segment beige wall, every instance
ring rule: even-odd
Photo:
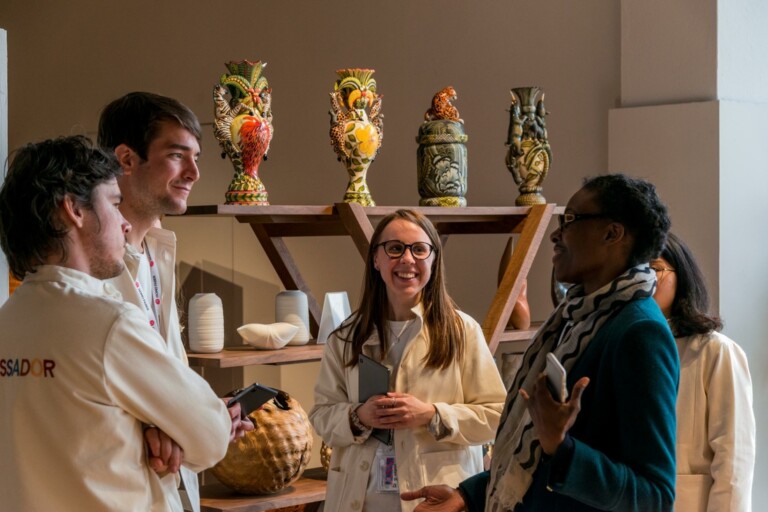
[[[457,104],[469,135],[469,205],[512,205],[518,191],[504,164],[510,87],[539,84],[546,92],[549,135],[555,158],[544,192],[549,201],[564,204],[585,175],[606,171],[608,112],[619,98],[619,4],[613,0],[582,2],[463,1],[457,0],[361,2],[300,0],[228,3],[137,0],[132,2],[28,0],[4,0],[0,5],[0,26],[8,30],[10,146],[61,134],[94,133],[100,109],[110,100],[131,90],[147,90],[176,97],[192,107],[205,125],[202,177],[191,198],[191,204],[220,203],[232,172],[213,138],[211,88],[225,70],[224,61],[246,59],[268,61],[265,73],[273,89],[275,135],[268,161],[260,171],[274,204],[328,204],[341,199],[347,179],[329,144],[328,97],[338,67],[374,67],[380,91],[384,96],[385,136],[381,153],[371,168],[369,184],[380,205],[417,205],[414,138],[434,92],[449,84],[459,92]],[[234,327],[246,322],[273,322],[274,296],[282,286],[248,227],[223,219],[188,218],[168,220],[180,238],[179,278],[189,288],[220,292],[227,307],[228,343],[239,343]],[[451,239],[446,252],[450,290],[462,308],[481,319],[491,300],[504,237],[477,235]],[[354,308],[359,292],[362,263],[349,239],[294,239],[288,242],[320,300],[326,291],[347,290]],[[293,392],[309,409],[317,364],[249,370],[245,378],[258,378]],[[528,286],[534,319],[544,319],[550,310],[548,287],[550,245],[545,241]],[[221,390],[242,376],[212,372]]]

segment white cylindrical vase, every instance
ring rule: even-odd
[[[304,345],[310,340],[308,302],[306,294],[300,290],[288,290],[280,292],[276,295],[275,304],[275,322],[286,322],[294,325],[299,328],[297,332],[294,336],[288,343],[288,345]]]
[[[189,343],[191,352],[202,353],[214,353],[222,350],[224,343],[224,322],[223,305],[221,300],[215,293],[198,293],[192,297],[189,303],[188,314]]]

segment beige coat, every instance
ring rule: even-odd
[[[675,510],[679,512],[750,512],[755,450],[756,427],[752,404],[752,385],[746,355],[734,341],[718,332],[705,335],[696,335],[677,339],[681,367],[677,409],[677,476]]]
[[[461,365],[453,365],[445,370],[425,369],[422,362],[427,352],[428,345],[420,308],[414,309],[421,330],[405,349],[395,382],[390,383],[391,390],[411,394],[423,401],[435,405],[442,421],[449,431],[448,435],[438,440],[424,427],[396,430],[394,439],[400,491],[413,490],[429,484],[445,484],[453,486],[468,477],[482,471],[481,445],[494,439],[506,393],[501,378],[478,323],[466,314],[460,313],[467,336],[466,354]],[[325,511],[360,511],[364,502],[371,467],[379,440],[372,438],[354,437],[349,424],[349,415],[352,408],[358,405],[358,367],[345,367],[342,358],[345,343],[333,335],[328,341],[315,390],[315,404],[310,413],[310,419],[317,432],[333,450],[329,472],[325,506]],[[363,353],[379,360],[378,339],[376,334],[364,344]],[[402,502],[402,511],[412,511],[419,502]]]

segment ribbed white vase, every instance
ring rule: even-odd
[[[222,350],[224,343],[224,322],[223,305],[221,300],[215,293],[198,293],[192,297],[189,303],[188,315],[189,321],[189,342],[191,351],[199,353],[214,353]]]
[[[275,318],[276,322],[286,322],[294,325],[299,328],[297,332],[288,343],[288,345],[304,345],[310,340],[308,302],[306,294],[300,290],[287,290],[281,292],[276,295],[275,304]]]

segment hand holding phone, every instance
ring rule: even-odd
[[[552,394],[554,399],[562,403],[566,401],[568,396],[566,384],[566,371],[553,352],[549,352],[546,357],[546,368],[545,370],[549,389]]]
[[[277,395],[278,391],[272,388],[255,383],[247,387],[235,391],[232,398],[227,403],[227,407],[230,407],[237,403],[241,404],[241,418],[247,417],[250,413],[259,408],[268,401]]]

